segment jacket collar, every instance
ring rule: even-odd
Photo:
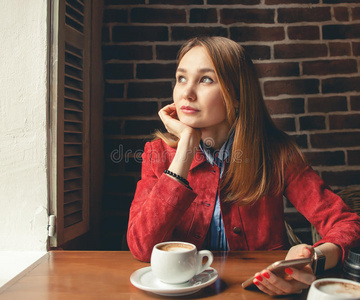
[[[201,164],[207,161],[205,156],[202,151],[201,151],[199,147],[198,149],[191,164],[190,169],[191,170],[195,168]]]

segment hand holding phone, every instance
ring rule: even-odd
[[[267,267],[266,269],[270,271],[277,276],[282,277],[286,276],[285,269],[290,267],[291,268],[301,269],[305,267],[308,264],[312,262],[312,257],[308,257],[308,258],[295,259],[291,260],[283,260],[277,261]],[[254,276],[242,283],[242,287],[245,288],[249,288],[253,285]]]

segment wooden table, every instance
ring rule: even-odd
[[[53,300],[104,299],[129,299],[133,300],[144,299],[169,299],[170,297],[165,297],[142,291],[133,286],[129,279],[131,274],[139,269],[150,265],[134,259],[130,252],[124,251],[115,252],[99,251],[50,251],[38,265],[0,293],[0,300],[14,300],[35,299],[40,300],[49,299]],[[181,297],[171,297],[173,299],[235,299],[239,300],[254,299],[275,299],[260,292],[244,290],[241,286],[241,282],[273,262],[284,258],[287,251],[268,251],[242,252],[214,252],[214,261],[212,265],[219,273],[219,277],[216,282],[194,294]],[[306,299],[307,291],[300,295],[292,295],[280,299]]]

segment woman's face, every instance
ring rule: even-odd
[[[230,127],[226,117],[226,112],[223,95],[218,81],[216,76],[214,67],[205,49],[198,46],[193,48],[184,55],[179,64],[176,73],[176,84],[173,91],[173,97],[177,113],[179,120],[189,126],[195,128],[215,130],[229,130]]]

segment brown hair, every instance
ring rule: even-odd
[[[229,167],[222,181],[222,187],[226,187],[228,194],[227,201],[234,201],[242,205],[250,203],[265,195],[282,193],[284,186],[284,176],[286,164],[296,156],[304,163],[304,159],[297,146],[287,135],[276,127],[267,111],[253,63],[242,46],[229,39],[221,37],[202,37],[192,39],[186,42],[179,51],[178,58],[178,63],[188,51],[197,46],[204,47],[208,53],[214,67],[224,98],[227,115],[230,124],[235,131]],[[173,147],[177,142],[160,134],[156,135]]]

